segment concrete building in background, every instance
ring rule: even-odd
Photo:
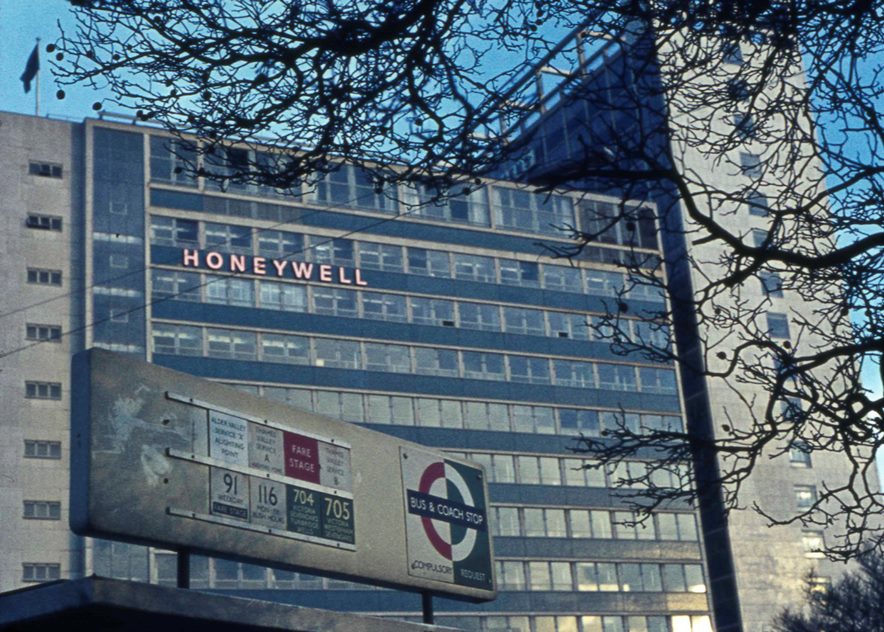
[[[813,551],[820,534],[796,526],[770,529],[752,513],[732,514],[728,524],[717,507],[666,506],[637,526],[616,482],[640,474],[647,461],[630,461],[617,470],[582,469],[590,460],[568,452],[578,434],[596,437],[622,422],[634,430],[677,427],[710,428],[719,423],[726,396],[695,380],[684,386],[675,366],[615,354],[593,328],[629,287],[628,333],[646,338],[662,333],[647,317],[660,311],[664,298],[653,286],[629,281],[619,264],[638,253],[651,259],[688,247],[675,231],[657,232],[655,200],[587,191],[535,195],[514,182],[492,181],[440,204],[419,186],[396,185],[379,192],[365,172],[345,164],[308,190],[282,192],[266,187],[193,177],[180,159],[188,149],[160,130],[105,119],[75,123],[0,113],[0,212],[3,246],[0,381],[2,389],[0,483],[0,590],[92,574],[174,585],[175,553],[76,537],[67,530],[69,354],[87,347],[106,348],[438,448],[483,463],[488,471],[500,597],[482,606],[436,599],[437,622],[470,630],[536,632],[705,632],[722,630],[761,630],[780,607],[801,598],[800,585],[812,565],[824,576],[838,573]],[[420,616],[420,596],[217,559],[195,558],[191,586],[309,606],[408,618]],[[836,456],[811,460],[798,451],[790,462],[760,465],[747,494],[771,494],[797,510],[838,467]],[[556,226],[586,227],[594,213],[634,204],[638,224],[586,249],[573,263],[547,258],[540,244],[570,244]],[[539,118],[532,167],[547,168],[568,160],[568,133],[549,122],[570,120],[560,108]],[[772,301],[778,315],[799,307],[783,295]],[[675,339],[680,346],[698,335],[689,321]],[[237,164],[251,149],[231,149],[224,158]],[[669,270],[690,291],[689,270]],[[678,485],[676,473],[656,479],[658,486]],[[522,178],[526,169],[509,166],[508,175]],[[702,169],[688,153],[675,158]],[[748,212],[733,221],[762,222]],[[593,116],[583,104],[583,126]]]

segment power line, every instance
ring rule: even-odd
[[[413,210],[383,218],[359,228],[345,232],[335,237],[331,237],[326,240],[287,254],[281,260],[288,261],[294,256],[333,242],[337,239],[342,239],[359,234],[367,230],[396,220],[411,215],[421,207],[418,203]],[[63,332],[60,336],[51,340],[40,340],[0,353],[0,360],[47,342],[56,342],[68,336],[86,331],[98,325],[108,322],[112,318],[108,316]],[[145,302],[133,308],[117,313],[119,315],[135,313],[177,297],[181,295],[207,286],[218,281],[218,277],[184,289],[164,297]],[[133,272],[121,275],[117,278],[122,279],[133,275],[146,273],[151,267],[146,267]],[[281,222],[272,226],[264,228],[258,228],[252,227],[251,230],[273,230],[280,226],[289,225],[293,222]],[[370,194],[366,193],[346,201],[343,205],[346,206],[361,199]],[[223,272],[218,275],[219,279],[232,277],[233,273]],[[8,312],[0,317],[10,315],[31,307],[27,307]],[[73,295],[73,290],[59,297],[53,297],[53,300]],[[98,284],[94,283],[83,289],[84,293]],[[36,303],[32,307],[51,302],[47,300]],[[325,209],[315,211],[308,216],[323,212]]]

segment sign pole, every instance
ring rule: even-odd
[[[423,616],[423,623],[428,624],[434,624],[433,601],[432,594],[428,592],[421,592]]]
[[[177,581],[177,587],[183,589],[190,589],[190,551],[187,549],[179,549],[177,555],[177,567],[176,571]]]

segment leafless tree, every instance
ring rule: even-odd
[[[764,459],[789,458],[790,450],[841,454],[851,466],[845,477],[822,490],[812,506],[797,515],[781,515],[775,507],[755,507],[773,521],[824,525],[842,519],[844,538],[831,544],[832,555],[852,556],[863,539],[879,545],[883,534],[873,519],[883,508],[875,487],[874,454],[880,445],[884,399],[861,386],[863,365],[881,366],[884,289],[884,187],[881,59],[884,35],[881,7],[869,2],[617,2],[408,0],[397,2],[128,1],[73,1],[79,26],[50,47],[57,55],[56,74],[61,83],[111,87],[115,107],[202,139],[200,167],[210,175],[286,187],[331,170],[337,162],[399,166],[396,170],[372,168],[376,185],[398,178],[432,178],[442,195],[454,184],[491,176],[523,179],[542,192],[558,187],[615,192],[627,201],[610,211],[584,206],[585,221],[570,248],[553,248],[552,256],[578,258],[614,239],[635,246],[631,257],[617,259],[630,279],[599,328],[620,353],[680,364],[688,389],[703,381],[729,389],[734,420],[712,427],[689,409],[687,431],[618,427],[579,443],[611,464],[643,451],[661,456],[648,473],[628,482],[653,504],[693,497],[693,484],[677,489],[655,485],[654,469],[675,469],[686,459],[703,471],[708,489],[724,489],[724,506],[740,507],[740,487]],[[284,150],[272,165],[231,160],[230,147],[263,142]],[[643,207],[657,210],[665,258],[643,248]],[[636,307],[636,287],[665,287],[670,301],[663,311]],[[802,309],[788,309],[788,332],[767,316],[782,294],[798,298]],[[629,320],[638,315],[659,325],[637,336]],[[670,322],[677,324],[671,341],[659,343]]]
[[[832,586],[819,585],[819,579],[811,575],[807,583],[807,603],[804,611],[785,610],[778,618],[775,628],[778,632],[878,632],[884,630],[884,561],[879,554],[872,553],[859,556],[859,569],[846,575]]]

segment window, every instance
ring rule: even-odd
[[[415,359],[415,372],[419,374],[428,375],[434,375],[452,377],[458,377],[458,367],[457,354],[455,351],[422,347],[414,349]]]
[[[399,246],[362,242],[359,245],[360,266],[363,268],[395,272],[402,272],[404,268],[402,253],[402,248]]]
[[[416,324],[432,325],[437,326],[454,326],[454,303],[447,300],[411,297],[411,301],[412,322]]]
[[[806,557],[820,558],[824,556],[825,545],[823,532],[819,531],[807,530],[802,532],[802,547]]]
[[[512,408],[512,418],[513,430],[516,432],[551,434],[555,434],[555,427],[554,412],[552,408],[547,407],[514,405]]]
[[[498,306],[485,304],[471,303],[459,303],[459,325],[464,328],[495,331],[500,331],[500,314]]]
[[[733,123],[737,136],[743,139],[753,139],[757,137],[757,127],[754,119],[751,114],[745,114],[739,113],[734,115],[733,119]]]
[[[495,282],[495,277],[494,258],[476,255],[458,254],[454,254],[454,266],[455,278],[462,280],[467,280],[491,283]]]
[[[220,304],[251,307],[255,305],[254,296],[254,285],[252,280],[232,277],[219,277],[207,275],[205,285],[207,303]]]
[[[159,323],[154,325],[152,335],[154,353],[193,356],[203,356],[203,332],[200,327]]]
[[[596,296],[617,296],[623,291],[625,282],[623,274],[619,273],[599,270],[586,270],[586,291],[590,294]]]
[[[307,292],[305,286],[273,282],[269,281],[258,281],[259,289],[260,307],[264,309],[271,309],[284,311],[307,312]]]
[[[162,216],[151,216],[151,242],[156,245],[183,247],[196,247],[198,243],[198,221]]]
[[[722,42],[722,56],[725,64],[740,65],[743,63],[743,57],[739,41],[728,39],[724,39]]]
[[[257,338],[255,333],[248,331],[206,328],[207,353],[208,357],[242,360],[257,360]]]
[[[354,369],[360,368],[361,362],[360,346],[358,342],[352,341],[338,340],[321,338],[315,340],[315,348],[316,356],[315,365],[320,367]]]
[[[26,226],[33,229],[53,231],[62,231],[62,219],[61,217],[32,213],[28,213],[26,220]]]
[[[264,333],[261,337],[261,356],[263,361],[268,362],[299,364],[309,364],[309,338],[300,336]]]
[[[503,307],[504,323],[504,330],[508,333],[516,333],[529,335],[544,336],[545,334],[544,315],[542,311],[538,310],[510,307]]]
[[[289,232],[269,230],[258,230],[256,234],[258,246],[258,255],[273,258],[286,258],[292,255],[301,253],[303,249],[303,240],[301,235]]]
[[[150,136],[150,172],[151,180],[159,182],[195,187],[197,183],[196,174],[197,157],[196,146],[192,143],[173,138],[158,136]]]
[[[600,436],[600,426],[597,412],[592,410],[561,409],[559,412],[560,425],[563,432],[569,434],[581,434],[589,436]]]
[[[361,292],[363,316],[367,318],[392,322],[407,322],[407,317],[406,298],[400,295],[371,292]]]
[[[811,485],[794,485],[794,491],[797,509],[807,509],[814,505],[817,501],[817,491],[815,486]]]
[[[366,370],[381,371],[400,373],[411,373],[411,364],[409,347],[403,345],[372,343],[365,343]]]
[[[235,253],[252,254],[252,228],[247,226],[210,223],[206,223],[205,228],[205,247],[209,249]]]
[[[795,467],[810,468],[812,465],[810,449],[807,443],[801,440],[794,440],[790,446],[789,457],[790,455],[790,463]]]
[[[499,187],[492,187],[495,223],[499,226],[516,230],[549,233],[560,232],[575,225],[573,205],[570,198],[546,193],[534,193],[524,190]]]
[[[129,267],[129,259],[127,256],[118,254],[111,254],[109,257],[109,264],[111,268],[125,269]]]
[[[557,266],[549,264],[544,264],[543,269],[543,284],[545,289],[576,293],[583,293],[583,284],[580,268],[572,267]]]
[[[539,287],[539,264],[535,262],[530,262],[505,259],[500,259],[499,263],[500,267],[500,280],[502,284],[514,286],[533,287]]]
[[[36,324],[28,323],[26,326],[26,340],[60,342],[62,337],[62,331],[60,326],[54,325]]]
[[[747,176],[754,177],[760,176],[762,172],[761,157],[755,154],[744,152],[740,152],[740,165],[742,173]]]
[[[196,273],[158,269],[153,269],[152,274],[152,292],[155,300],[173,299],[185,301],[200,302],[200,275]]]
[[[789,332],[788,319],[785,314],[771,312],[767,314],[767,324],[768,334],[773,338],[778,338],[787,339],[790,337]]]
[[[408,269],[411,273],[444,278],[451,278],[450,266],[448,253],[411,247],[407,249],[408,259]]]
[[[500,354],[485,352],[472,352],[464,351],[462,354],[464,370],[464,378],[481,379],[502,381],[505,380],[504,361],[504,356]]]
[[[546,358],[540,358],[517,356],[509,356],[510,374],[510,378],[512,382],[517,382],[539,384],[550,384],[551,380],[549,362]]]
[[[22,581],[27,582],[43,582],[52,581],[60,579],[60,564],[56,563],[27,563],[22,563],[23,571]]]
[[[352,267],[355,265],[354,248],[354,242],[348,239],[334,238],[313,235],[308,237],[308,243],[307,250],[311,261],[322,264],[332,264]]]
[[[747,203],[750,215],[762,217],[765,217],[769,215],[769,201],[766,195],[763,194],[756,191],[751,193],[747,197]]]
[[[322,287],[313,287],[313,311],[318,314],[348,317],[357,317],[356,293],[352,291]]]
[[[127,309],[111,308],[109,314],[110,312],[110,321],[118,323],[125,323],[129,321],[129,316],[130,310]]]
[[[781,278],[776,272],[762,272],[758,275],[761,282],[763,292],[768,296],[773,297],[783,297],[783,283]]]
[[[735,78],[728,81],[727,88],[728,96],[735,101],[745,101],[749,99],[751,95],[749,85],[744,79],[739,79]]]
[[[48,163],[31,161],[29,164],[29,168],[28,173],[31,175],[61,179],[63,176],[63,169],[62,165],[55,163]]]
[[[549,334],[551,337],[568,338],[579,340],[590,340],[590,328],[587,315],[557,312],[548,312],[547,315],[549,322]]]
[[[47,459],[61,459],[61,442],[57,441],[39,440],[24,440],[24,458]]]
[[[58,270],[54,270],[31,268],[27,268],[27,282],[30,284],[62,286],[62,271]]]
[[[316,183],[316,198],[318,202],[322,203],[390,212],[396,212],[398,207],[397,190],[394,185],[385,184],[380,177],[353,165],[342,165],[334,171],[328,173]]]
[[[57,501],[47,501],[25,500],[23,503],[23,518],[27,519],[46,520],[60,520],[61,516],[61,504]]]
[[[25,383],[26,389],[26,398],[32,399],[61,400],[61,384],[56,382],[46,382],[28,381]]]

